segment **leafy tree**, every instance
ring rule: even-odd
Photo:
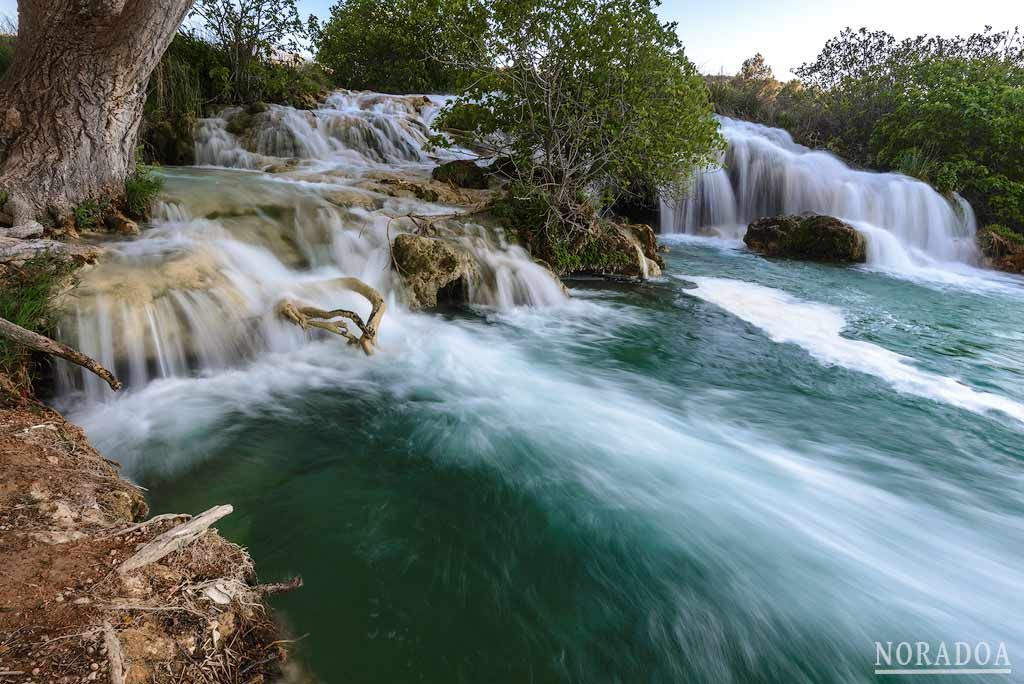
[[[656,187],[669,194],[681,191],[694,169],[713,163],[721,144],[704,82],[682,50],[672,24],[661,24],[653,10],[657,3],[650,0],[550,0],[544,1],[500,0],[490,3],[490,30],[480,38],[482,59],[467,66],[474,76],[466,92],[440,118],[439,125],[490,147],[490,154],[506,156],[516,182],[511,201],[519,203],[518,220],[531,224],[535,234],[555,252],[586,250],[601,227],[600,217],[620,196]]]
[[[314,38],[318,62],[332,70],[337,84],[343,87],[396,93],[453,92],[464,79],[466,71],[458,65],[478,62],[481,57],[479,38],[487,28],[487,14],[484,0],[342,0],[331,9],[331,17]]]
[[[229,81],[237,99],[241,100],[252,99],[253,93],[263,82],[262,66],[287,52],[293,53],[299,49],[299,41],[306,37],[306,27],[299,15],[295,0],[196,0],[192,10],[192,16],[201,19],[203,28],[214,44],[222,50],[226,58]]]

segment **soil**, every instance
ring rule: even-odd
[[[288,660],[284,642],[262,598],[270,589],[258,585],[248,553],[210,529],[191,544],[137,570],[119,573],[118,566],[158,535],[187,521],[190,516],[160,516],[142,524],[148,508],[140,490],[118,476],[118,464],[95,451],[81,430],[54,411],[29,398],[5,391],[0,381],[0,684],[95,682],[159,683],[166,682],[247,683],[304,678]]]

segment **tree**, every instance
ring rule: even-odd
[[[604,214],[620,197],[654,188],[673,195],[685,187],[692,171],[713,163],[722,143],[710,107],[706,86],[679,44],[674,25],[659,22],[650,0],[550,0],[543,2],[499,0],[490,4],[490,30],[481,39],[483,60],[471,66],[474,80],[463,96],[442,115],[438,125],[491,147],[491,155],[508,155],[516,184],[513,199],[536,213],[536,228],[553,247],[586,248],[588,236],[601,228],[595,217]]]
[[[147,80],[189,8],[191,0],[19,0],[19,35],[13,62],[0,84],[0,188],[7,196],[6,210],[18,226],[39,219],[54,224],[66,223],[75,205],[90,198],[123,195],[125,181],[134,167],[135,144],[145,98]]]
[[[256,72],[261,62],[270,59],[279,51],[294,52],[299,49],[298,41],[306,37],[306,28],[299,15],[295,0],[196,0],[192,15],[203,20],[203,27],[216,45],[222,49],[228,61],[228,76],[236,98],[243,101],[247,99],[260,76]]]
[[[453,92],[465,78],[464,63],[478,64],[481,57],[480,38],[487,29],[486,4],[480,0],[342,0],[331,9],[331,16],[316,38],[317,61],[333,71],[336,84],[351,89],[365,89],[396,93]]]

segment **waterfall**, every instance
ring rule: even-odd
[[[109,243],[99,265],[83,271],[59,327],[60,338],[114,370],[131,390],[157,379],[215,373],[236,367],[266,353],[291,351],[310,342],[305,332],[278,320],[273,307],[283,298],[300,299],[325,309],[344,307],[366,313],[369,307],[363,299],[332,284],[340,276],[356,276],[379,290],[390,303],[382,338],[408,314],[401,279],[393,275],[389,246],[396,234],[418,229],[407,215],[456,215],[435,222],[432,234],[458,243],[476,258],[481,279],[468,285],[471,304],[498,310],[527,305],[554,305],[566,300],[561,284],[497,226],[459,217],[460,206],[382,191],[381,182],[425,184],[437,160],[465,156],[460,150],[428,153],[425,148],[432,122],[444,102],[442,98],[338,92],[314,112],[273,105],[251,116],[253,125],[240,136],[228,131],[228,122],[243,110],[235,108],[199,122],[196,131],[196,158],[202,167],[162,170],[165,185],[153,219],[138,238]],[[64,396],[83,392],[90,402],[110,397],[110,391],[93,376],[70,364],[60,363],[57,381]]]
[[[663,232],[695,234],[705,233],[740,239],[751,221],[764,216],[810,212],[835,216],[848,222],[867,236],[869,263],[893,268],[951,262],[970,263],[977,258],[973,237],[977,226],[970,205],[957,195],[952,202],[921,181],[897,173],[876,173],[853,169],[828,152],[808,148],[794,142],[791,136],[781,129],[720,117],[721,131],[728,144],[720,168],[696,173],[686,197],[677,201],[661,201]]]

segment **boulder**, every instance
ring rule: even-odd
[[[435,309],[440,304],[458,304],[467,302],[471,284],[479,281],[481,277],[477,261],[469,251],[455,243],[442,239],[402,233],[396,237],[392,246],[393,265],[406,286],[410,307],[414,309]]]
[[[864,262],[866,258],[866,239],[851,226],[836,218],[823,215],[789,215],[761,218],[750,224],[743,240],[749,248],[766,256],[781,257],[828,262]]]
[[[995,225],[979,230],[977,234],[977,241],[984,265],[988,267],[1012,273],[1024,274],[1024,236],[1003,226]]]
[[[462,188],[475,189],[488,189],[487,171],[470,160],[457,160],[444,163],[434,168],[432,175],[432,179],[439,182],[446,183]]]

